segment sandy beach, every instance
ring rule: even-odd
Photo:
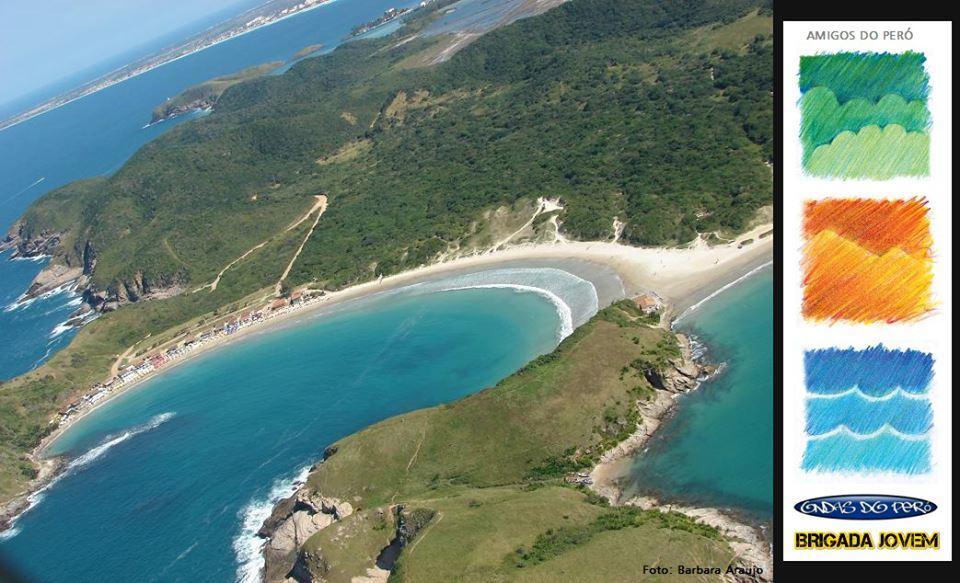
[[[363,299],[410,285],[489,269],[511,267],[554,267],[590,281],[596,287],[600,306],[645,292],[654,292],[667,301],[670,319],[693,307],[719,290],[772,261],[772,224],[762,224],[721,245],[709,245],[702,238],[685,247],[669,248],[643,248],[608,242],[564,242],[516,244],[502,249],[456,258],[330,292],[300,309],[278,315],[261,324],[244,328],[233,334],[214,339],[183,357],[156,371],[129,382],[92,407],[61,425],[42,440],[31,454],[32,460],[43,461],[48,448],[72,426],[117,397],[143,385],[147,381],[181,364],[242,339],[316,316],[351,301]],[[23,497],[6,505],[4,515],[16,515],[24,506],[24,497],[42,487],[54,476],[55,472],[42,472]]]
[[[763,224],[740,235],[731,243],[710,246],[701,240],[682,248],[644,248],[606,242],[567,242],[520,244],[495,251],[455,258],[328,293],[300,309],[277,316],[262,324],[242,329],[231,335],[214,339],[186,356],[159,370],[134,380],[48,435],[33,452],[39,460],[47,448],[71,426],[114,399],[158,375],[220,347],[283,325],[288,325],[353,300],[358,300],[414,284],[495,268],[514,267],[553,267],[567,271],[591,282],[597,290],[600,306],[645,292],[655,292],[667,301],[671,316],[675,317],[724,287],[772,261],[772,234],[761,239],[760,235],[771,231],[772,224]],[[742,241],[753,239],[754,243],[741,246]]]

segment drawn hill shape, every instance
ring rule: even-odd
[[[874,102],[891,93],[898,94],[908,101],[920,100],[925,102],[929,93],[929,77],[924,67],[926,59],[922,53],[908,51],[900,54],[884,53],[848,52],[801,57],[799,82],[801,93],[820,86],[830,88],[842,103],[858,98]]]
[[[928,258],[918,258],[905,252],[899,247],[892,247],[880,256],[858,244],[839,235],[832,230],[824,230],[811,237],[804,249],[804,271],[803,316],[816,320],[846,320],[863,323],[878,322],[891,323],[919,318],[932,308],[930,289],[932,278],[932,261]]]
[[[926,103],[929,91],[929,77],[924,68],[925,57],[922,53],[907,52],[902,54],[880,53],[841,53],[801,57],[800,70],[802,163],[804,171],[810,175],[832,178],[865,178],[883,180],[898,176],[920,176],[929,174],[929,137],[930,117]]]
[[[847,239],[853,241],[876,254],[881,254],[894,247],[899,247],[907,253],[920,258],[929,257],[932,244],[927,202],[924,198],[918,197],[910,199],[828,199],[809,201],[804,205],[803,230],[808,239],[823,230],[830,230]]]
[[[885,180],[898,176],[924,176],[929,174],[929,136],[923,132],[907,132],[902,126],[894,124],[882,129],[875,125],[867,126],[856,132],[844,131],[837,135],[831,143],[817,147],[810,155],[806,165],[807,171],[814,176]]]
[[[920,100],[908,101],[898,94],[887,94],[875,102],[857,98],[846,102],[841,105],[833,91],[826,87],[815,87],[803,95],[800,105],[802,113],[801,134],[806,155],[811,154],[816,147],[831,143],[837,135],[845,131],[856,132],[870,124],[883,128],[890,125],[899,125],[909,132],[927,131],[930,123],[929,113],[924,102]]]

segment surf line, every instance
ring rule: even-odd
[[[678,317],[673,320],[672,325],[675,325],[688,315],[710,300],[716,297],[725,291],[735,286],[749,278],[760,271],[772,265],[774,261],[770,260],[752,269],[740,277],[716,290],[698,302],[692,305],[682,312]]]
[[[528,292],[535,293],[548,299],[555,307],[560,317],[560,327],[558,331],[558,339],[561,341],[574,332],[572,308],[556,294],[546,289],[522,284],[493,283],[489,284],[479,284],[444,288],[440,291],[459,291],[473,289],[512,289],[519,292]]]
[[[73,474],[89,465],[106,454],[109,450],[135,436],[149,431],[158,427],[175,416],[176,412],[166,412],[154,416],[148,422],[132,427],[117,435],[108,436],[105,441],[70,461],[61,472],[54,477],[42,487],[28,496],[26,507],[12,519],[8,530],[0,534],[0,540],[9,539],[19,533],[19,528],[16,528],[16,521],[40,503],[48,490],[65,477]]]

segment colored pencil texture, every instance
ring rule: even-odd
[[[816,321],[849,321],[858,323],[895,322],[918,319],[932,309],[931,287],[933,274],[928,209],[924,198],[905,200],[833,199],[806,202],[803,229],[806,242],[803,252],[804,279],[803,316]]]
[[[930,80],[924,68],[925,56],[919,53],[907,52],[901,54],[879,53],[842,53],[801,57],[800,78],[801,139],[803,146],[803,168],[809,174],[822,177],[887,179],[897,176],[929,175],[929,136],[930,116],[927,107]]]
[[[927,394],[933,375],[933,360],[931,355],[915,350],[889,350],[880,345],[865,350],[829,349],[807,351],[804,356],[805,377],[807,390],[806,411],[807,442],[802,462],[803,470],[822,472],[850,472],[865,473],[888,472],[907,474],[925,473],[930,469],[930,431],[933,420],[932,406]]]

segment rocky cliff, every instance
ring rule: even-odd
[[[353,513],[353,508],[350,503],[322,496],[305,485],[292,495],[278,503],[259,531],[258,536],[267,540],[264,549],[265,568],[264,573],[264,580],[268,582],[281,582],[291,580],[302,581],[310,569],[298,568],[299,574],[292,575],[302,546],[312,535]],[[303,557],[300,562],[308,561],[310,557]]]
[[[65,249],[66,232],[45,231],[27,236],[20,224],[15,224],[0,244],[0,251],[14,249],[11,257],[24,259],[51,256],[51,260],[37,275],[23,295],[20,301],[31,299],[65,286],[82,295],[86,307],[78,311],[78,316],[90,310],[100,312],[111,311],[125,304],[147,299],[169,297],[183,291],[183,278],[178,275],[166,276],[154,279],[148,278],[142,271],[138,271],[128,278],[116,281],[102,290],[91,280],[99,256],[91,241],[76,243],[75,248]]]

